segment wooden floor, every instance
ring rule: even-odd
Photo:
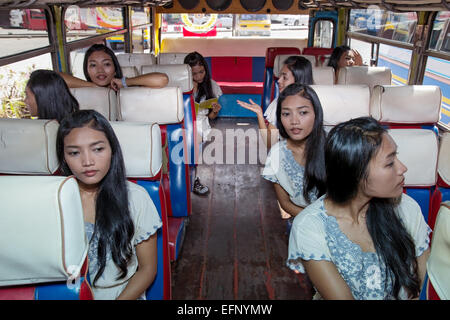
[[[178,260],[172,264],[172,298],[189,300],[200,299],[232,300],[237,299],[312,299],[311,284],[301,275],[297,275],[285,266],[288,238],[285,221],[281,220],[274,190],[272,184],[260,176],[262,162],[257,163],[248,156],[249,145],[254,149],[256,142],[238,138],[234,143],[234,161],[230,164],[215,163],[211,164],[204,163],[198,166],[197,176],[210,188],[210,193],[206,198],[192,194],[192,214],[189,220],[183,246]],[[214,125],[225,137],[226,129],[242,129],[257,132],[256,119],[244,118],[220,118]],[[223,159],[230,158],[230,154],[226,155],[226,148],[212,143],[204,147],[204,154],[220,155],[220,150],[224,151]],[[238,164],[237,151],[247,150],[246,159]],[[217,152],[210,152],[215,145]],[[228,147],[232,142],[226,141]]]

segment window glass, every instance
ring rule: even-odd
[[[376,8],[369,8],[367,9],[354,9],[350,11],[349,31],[381,37],[387,39],[410,43],[411,43],[417,22],[417,14],[413,12],[397,13],[399,12],[390,12]]]
[[[99,34],[113,31],[123,29],[124,26],[122,8],[116,7],[101,7],[81,8],[77,6],[69,6],[65,13],[65,24],[66,28],[67,42],[73,41],[98,35]]]
[[[439,12],[436,17],[434,22],[430,40],[429,49],[446,52],[446,53],[450,53],[450,11],[443,12]]]
[[[0,9],[0,34],[2,35],[0,38],[0,57],[3,57],[23,52],[48,46],[49,43],[45,13],[43,9],[11,9]]]
[[[314,34],[314,47],[318,47],[329,48],[333,46],[333,38],[332,40],[334,26],[331,20],[319,20],[315,23]]]
[[[25,118],[30,116],[28,111],[25,106],[24,100],[25,96],[24,90],[27,82],[32,71],[39,69],[52,69],[51,55],[48,53],[7,65],[0,67],[0,99],[1,103],[0,110],[0,118]]]
[[[263,14],[168,14],[162,14],[162,22],[161,29],[162,39],[167,38],[177,38],[185,36],[196,36],[200,37],[204,36],[221,38],[240,37],[291,38],[294,39],[307,39],[309,15],[283,15],[275,14],[271,15]]]

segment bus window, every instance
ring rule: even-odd
[[[450,10],[445,12],[439,12],[437,15],[435,20],[433,24],[433,29],[431,35],[429,49],[433,50],[446,52],[450,52]]]
[[[49,46],[48,34],[46,29],[40,29],[47,24],[42,25],[43,20],[45,24],[45,14],[40,11],[31,11],[31,9],[18,10],[0,9],[0,33],[2,36],[0,39],[0,57],[3,57],[31,50]],[[40,24],[35,22],[35,20],[39,20]]]
[[[334,26],[332,21],[330,20],[317,20],[314,26],[314,47],[316,47],[329,48],[333,46],[333,37],[334,31],[333,33]]]
[[[0,118],[22,118],[30,116],[23,101],[25,97],[25,87],[31,73],[33,71],[37,69],[52,69],[52,62],[50,53],[48,53],[0,67],[0,99],[1,103],[0,108]]]
[[[138,53],[149,53],[151,48],[150,41],[150,25],[149,27],[150,19],[150,8],[146,7],[147,8],[132,8],[132,25],[133,29],[132,36],[132,42],[133,52]]]
[[[235,36],[248,36],[257,35],[266,36],[270,36],[271,21],[270,20],[269,15],[263,14],[243,14],[238,16],[235,29]]]

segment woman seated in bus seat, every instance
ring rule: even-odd
[[[30,113],[31,117],[36,117],[40,119],[55,119],[59,122],[67,115],[79,110],[79,105],[77,101],[71,93],[66,83],[59,74],[51,70],[44,70],[40,69],[32,72],[25,88],[25,99],[24,101]]]
[[[327,65],[333,67],[335,74],[335,83],[337,83],[338,77],[339,72],[340,68],[348,66],[362,66],[363,62],[362,58],[360,54],[357,50],[353,49],[345,45],[335,47],[332,53],[329,61]]]
[[[86,81],[65,73],[60,73],[70,88],[87,87],[109,87],[116,91],[121,88],[135,86],[142,86],[152,88],[160,88],[165,87],[168,83],[168,76],[163,73],[156,72],[128,78],[124,77],[115,53],[109,48],[102,44],[94,44],[86,51],[83,64],[83,69]]]
[[[280,78],[278,79],[279,93],[280,93],[289,85],[295,82],[307,85],[313,84],[312,66],[309,60],[300,56],[291,56],[286,59],[280,72]],[[259,127],[263,139],[265,139],[268,150],[275,143],[278,141],[277,120],[276,114],[277,110],[277,98],[275,98],[269,105],[263,115],[261,106],[257,105],[251,98],[248,103],[238,100],[237,103],[241,106],[256,113]]]
[[[89,272],[93,287],[94,299],[110,300],[115,299],[145,299],[145,292],[155,278],[157,267],[156,233],[162,224],[154,204],[146,191],[141,186],[127,181],[122,153],[117,137],[107,119],[94,110],[81,110],[70,115],[62,120],[57,134],[56,149],[62,172],[66,175],[74,175],[78,183],[82,203],[86,231],[89,241]]]
[[[214,98],[218,98],[222,95],[222,91],[220,87],[211,77],[207,62],[201,54],[197,52],[191,52],[184,58],[184,63],[189,65],[192,70],[194,99],[196,103],[199,103],[206,100]],[[211,108],[199,108],[196,115],[196,121],[197,131],[203,142],[208,141],[211,130],[210,120],[215,120],[222,106],[218,103],[213,103]],[[196,177],[194,183],[193,192],[198,195],[207,195],[209,192],[209,187],[202,185],[198,177]]]
[[[299,215],[305,207],[314,201],[325,192],[325,179],[324,146],[326,134],[323,128],[323,113],[320,101],[316,93],[311,87],[298,83],[293,83],[285,88],[279,95],[277,109],[277,125],[280,135],[284,138],[271,147],[261,176],[273,183],[277,199],[281,208],[282,218],[287,220],[289,230],[294,216]]]
[[[410,299],[418,297],[423,283],[429,251],[429,234],[431,230],[425,221],[418,204],[407,195],[402,193],[407,169],[397,158],[397,146],[386,130],[375,119],[368,117],[361,117],[337,125],[328,134],[325,146],[326,193],[306,208],[294,220],[290,236],[288,266],[296,272],[307,273],[318,293],[314,298],[333,299]]]

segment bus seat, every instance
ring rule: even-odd
[[[130,78],[135,77],[139,75],[139,73],[136,67],[134,66],[123,66],[125,67],[121,67],[123,76]]]
[[[368,86],[364,85],[312,85],[311,87],[314,89],[318,96],[322,106],[324,117],[324,126],[327,131],[337,124],[355,118],[363,116],[369,116],[369,112],[370,92]]]
[[[162,228],[157,231],[157,256],[158,261],[156,277],[151,285],[146,291],[146,296],[148,300],[159,300],[171,298],[171,272],[169,248],[167,210],[165,202],[165,196],[162,184],[161,170],[163,161],[161,143],[161,134],[160,127],[155,123],[149,123],[127,122],[120,121],[110,122],[121,146],[125,165],[127,178],[132,181],[144,187],[149,194],[158,211],[163,224]]]
[[[322,66],[326,66],[331,55],[333,51],[333,48],[310,47],[309,47],[305,47],[304,49],[303,47],[302,54],[305,55],[314,55],[316,59],[316,66],[318,67]]]
[[[73,95],[79,103],[81,109],[94,109],[100,113],[109,120],[113,121],[117,120],[117,103],[116,92],[110,88],[96,87],[83,87],[81,88],[71,88],[70,90]]]
[[[404,191],[413,198],[414,198],[419,205],[426,221],[428,222],[431,200],[432,191],[434,190],[437,180],[438,139],[434,131],[426,129],[404,128],[394,128],[389,130],[389,133],[397,144],[398,158],[408,169],[405,175],[405,182]]]
[[[437,217],[435,227],[433,233],[433,238],[431,244],[431,251],[427,263],[427,271],[429,279],[433,288],[441,300],[446,300],[450,299],[450,277],[448,276],[450,273],[450,201],[446,201],[441,204]]]
[[[117,54],[117,58],[119,63],[122,68],[124,67],[128,67],[132,66],[136,67],[137,71],[140,71],[142,65],[151,65],[156,63],[156,59],[154,55],[149,53],[120,53],[122,54]]]
[[[450,161],[449,163],[450,155],[450,132],[443,132],[440,138],[439,154],[438,159],[438,166],[437,170],[438,174],[437,187],[432,196],[432,202],[430,211],[429,224],[433,230],[436,219],[437,214],[442,201],[450,201]]]
[[[382,123],[412,125],[417,124],[434,126],[439,120],[440,114],[442,95],[440,87],[432,85],[407,85],[403,86],[385,85],[378,85],[373,88],[371,97],[370,108],[370,115]],[[408,97],[408,101],[405,104],[405,97]]]
[[[354,66],[350,67],[345,67],[340,69],[338,76],[337,84],[345,84],[349,85],[354,84],[364,84],[368,85],[371,91],[375,85],[391,85],[392,74],[390,69],[386,67],[380,67],[358,66]]]
[[[161,52],[157,57],[157,63],[160,64],[184,64],[184,60],[188,53],[178,52]]]
[[[59,163],[57,158],[55,145],[56,141],[56,137],[59,126],[57,120],[7,119],[0,119],[0,145],[1,149],[0,156],[0,173],[5,174],[18,174],[49,175],[53,174],[59,169]]]
[[[63,300],[84,299],[92,299],[92,292],[88,283],[86,263],[87,259],[88,243],[85,233],[83,210],[78,185],[74,177],[49,176],[0,176],[0,190],[2,197],[0,204],[0,244],[0,275],[0,299],[38,299],[42,300],[53,299]]]
[[[296,47],[269,47],[266,49],[265,62],[264,80],[263,87],[263,93],[262,97],[261,106],[264,113],[272,99],[274,86],[273,77],[273,71],[275,59],[276,56],[282,54],[287,54],[292,55],[301,54],[300,48]]]
[[[334,69],[331,67],[315,67],[313,66],[312,71],[314,83],[320,85],[334,85]],[[273,70],[274,78],[279,78],[280,76],[281,70],[284,64],[284,61],[290,56],[300,56],[302,55],[279,55],[275,58],[275,62]],[[312,55],[311,57],[315,58]]]
[[[191,211],[190,185],[189,170],[187,162],[186,141],[183,123],[184,111],[182,95],[181,89],[177,87],[167,87],[158,89],[154,89],[139,87],[121,89],[119,93],[119,115],[121,120],[135,122],[156,122],[161,126],[161,130],[163,134],[162,143],[164,147],[163,153],[167,158],[167,170],[163,172],[163,186],[167,195],[166,204],[168,214],[169,242],[172,261],[177,259],[181,244],[177,243],[176,239],[182,240],[184,236],[178,236],[185,233],[185,220]],[[172,229],[176,229],[176,232],[171,232]],[[178,235],[173,238],[170,235]]]
[[[158,65],[142,66],[141,73],[144,74],[154,72],[162,72],[167,74],[169,78],[168,87],[179,87],[183,94],[184,120],[184,127],[186,131],[186,139],[190,172],[190,179],[191,177],[190,185],[193,186],[195,176],[194,173],[195,166],[198,162],[199,154],[199,142],[197,138],[197,127],[195,124],[196,119],[195,106],[193,95],[193,86],[192,71],[188,64],[156,64]]]

